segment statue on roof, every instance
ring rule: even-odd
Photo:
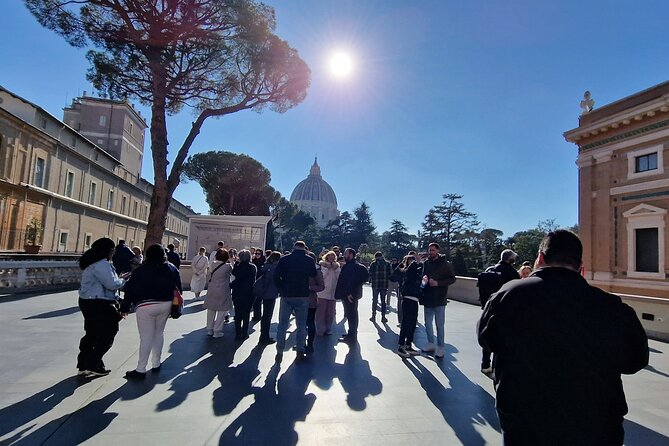
[[[593,110],[595,102],[591,97],[591,95],[590,91],[585,91],[583,100],[580,103],[580,107],[583,111],[582,110],[581,115],[588,113]]]

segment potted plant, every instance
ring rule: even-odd
[[[37,254],[41,250],[42,226],[41,221],[34,216],[26,228],[26,242],[24,246],[25,252],[29,254]]]

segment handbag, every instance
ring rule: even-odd
[[[183,312],[184,306],[183,298],[181,293],[176,287],[173,292],[173,297],[171,310],[170,314],[170,318],[177,319],[182,316]]]

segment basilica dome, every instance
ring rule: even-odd
[[[290,201],[296,205],[300,209],[310,214],[320,226],[325,226],[331,220],[335,219],[339,216],[339,212],[337,208],[337,199],[333,189],[321,176],[321,171],[316,159],[311,168],[309,176],[298,184],[293,191],[290,197]]]

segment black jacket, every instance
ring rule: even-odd
[[[414,261],[414,262],[410,264],[404,272],[404,278],[402,286],[401,291],[402,296],[411,296],[417,298],[421,295],[421,291],[420,287],[422,276],[422,265],[419,263]]]
[[[146,301],[172,301],[175,287],[182,293],[182,286],[179,271],[169,261],[161,264],[151,263],[146,263],[136,268],[132,275],[124,287],[124,298],[121,305],[121,312],[126,313],[130,311],[131,306]]]
[[[313,259],[306,255],[306,250],[294,249],[291,254],[281,257],[277,265],[273,278],[277,288],[281,297],[297,297],[308,298],[310,294],[309,281],[309,277],[315,277],[317,273],[315,263]]]
[[[253,285],[256,279],[256,267],[251,263],[241,262],[233,267],[231,273],[235,278],[235,280],[231,282],[230,286],[232,291],[232,297],[233,301],[248,300],[254,300],[253,291]]]
[[[512,266],[505,262],[501,261],[485,270],[488,271],[495,271],[500,273],[503,283],[505,283],[515,279],[520,279],[520,276],[517,270]]]
[[[135,256],[134,252],[126,245],[120,245],[120,244],[116,246],[116,250],[112,258],[112,261],[115,269],[118,274],[131,271],[131,261]]]
[[[505,437],[505,445],[599,445],[622,444],[624,434],[622,424],[627,408],[620,374],[633,374],[647,365],[649,356],[647,337],[633,309],[622,302],[619,297],[591,286],[575,271],[558,267],[547,267],[536,271],[528,278],[507,283],[487,301],[478,327],[479,343],[496,354],[495,370],[498,414]]]
[[[362,288],[363,284],[367,282],[369,278],[368,268],[354,260],[350,262],[347,262],[342,268],[338,279],[335,291],[335,299],[345,299],[349,295],[356,299],[360,299],[363,293]]]
[[[433,307],[447,305],[447,296],[448,286],[454,283],[456,279],[454,271],[451,263],[447,261],[445,255],[439,255],[435,260],[427,259],[423,264],[423,275],[427,275],[429,278],[437,281],[438,285],[434,287],[428,285],[423,289],[420,303],[427,307]]]
[[[181,260],[179,256],[176,252],[172,251],[168,251],[167,254],[167,258],[170,263],[171,263],[178,269],[180,268],[180,264]]]

